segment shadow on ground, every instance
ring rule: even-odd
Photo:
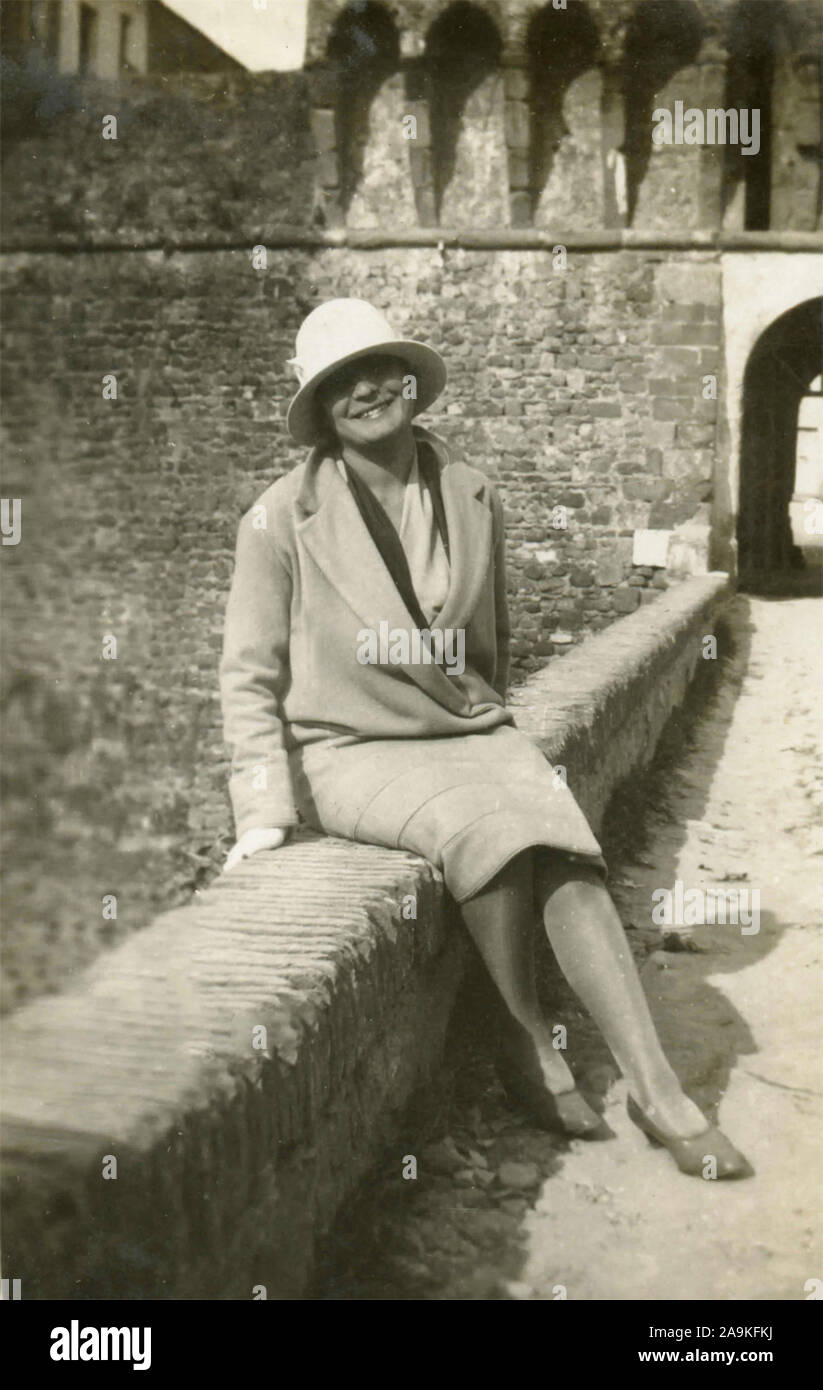
[[[477,962],[468,974],[452,1020],[445,1067],[436,1084],[406,1115],[401,1139],[375,1171],[372,1182],[338,1222],[322,1250],[312,1297],[316,1300],[508,1300],[524,1261],[524,1219],[562,1173],[570,1142],[537,1129],[505,1097],[493,1064],[497,1004]],[[783,928],[770,913],[762,913],[760,934],[744,938],[712,935],[710,948],[701,934],[655,927],[650,919],[652,886],[671,886],[676,876],[679,852],[707,808],[712,785],[750,657],[751,630],[748,599],[737,596],[716,628],[719,661],[703,663],[685,705],[671,717],[650,767],[613,797],[600,836],[610,868],[610,883],[664,1041],[689,1093],[713,1119],[738,1058],[757,1051],[748,1024],[707,977],[750,966],[775,948]],[[568,1028],[570,1064],[587,1095],[600,1108],[618,1072],[598,1032],[557,969],[541,931],[540,985],[548,1017]],[[733,864],[719,879],[745,881],[746,869]],[[417,1178],[402,1175],[414,1158]]]

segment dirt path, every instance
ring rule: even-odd
[[[823,1163],[823,1072],[820,1041],[823,1010],[823,769],[821,762],[823,651],[820,600],[739,598],[734,606],[735,651],[719,693],[696,726],[689,751],[661,777],[644,849],[613,871],[613,885],[666,1049],[689,1091],[751,1159],[756,1176],[740,1183],[720,1183],[682,1176],[664,1151],[652,1148],[625,1116],[625,1090],[590,1023],[555,979],[556,1017],[569,1027],[569,1059],[586,1084],[603,1095],[604,1113],[616,1137],[602,1144],[566,1143],[532,1129],[503,1102],[481,1040],[472,1044],[441,1110],[439,1127],[423,1148],[411,1133],[404,1153],[419,1153],[419,1179],[403,1182],[390,1155],[380,1184],[338,1237],[332,1270],[318,1291],[320,1299],[548,1300],[693,1299],[804,1300],[823,1276],[821,1185]],[[679,881],[688,889],[759,890],[760,930],[746,935],[735,925],[651,927],[652,892]]]

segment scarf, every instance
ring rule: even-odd
[[[407,559],[398,533],[384,508],[368,485],[344,462],[347,480],[363,520],[404,603],[420,630],[427,630],[429,626],[414,589]],[[447,524],[440,485],[439,466],[431,448],[425,441],[418,441],[418,468],[431,496],[435,520],[447,558],[450,558]]]

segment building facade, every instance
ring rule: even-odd
[[[156,72],[235,70],[242,66],[159,0],[8,0],[3,6],[3,51],[10,57],[38,54],[63,74],[86,74],[105,79]]]

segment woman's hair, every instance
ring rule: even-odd
[[[317,428],[314,447],[328,453],[337,451],[338,440],[327,405],[327,390],[333,382],[336,374],[332,374],[322,382],[315,393],[314,400],[314,416]]]

